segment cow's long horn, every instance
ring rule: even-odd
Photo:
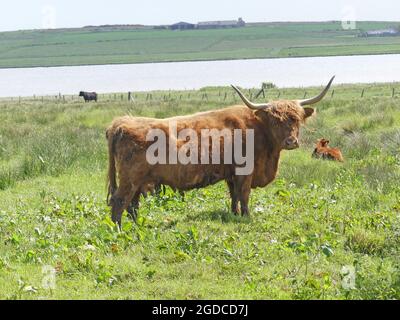
[[[248,107],[251,109],[256,110],[265,109],[271,107],[271,104],[267,103],[261,104],[256,104],[249,101],[241,92],[236,86],[232,85],[231,85],[234,90],[235,90],[246,105]]]
[[[319,95],[309,99],[299,100],[299,104],[302,106],[311,105],[317,103],[323,99],[329,90],[333,81],[335,78],[335,76],[333,76],[330,81],[326,87]]]

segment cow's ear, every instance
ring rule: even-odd
[[[312,108],[311,108],[305,107],[307,108],[304,108],[305,115],[305,119],[306,119],[312,116],[315,112],[316,111]]]

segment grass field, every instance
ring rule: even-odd
[[[400,37],[381,37],[363,38],[358,36],[361,30],[372,30],[398,26],[400,22],[358,22],[356,30],[344,30],[340,22],[322,22],[318,23],[271,23],[264,25],[233,29],[178,31],[145,29],[141,30],[101,29],[67,29],[39,31],[0,32],[0,68],[46,66],[103,64],[201,60],[238,59],[288,57],[367,54],[400,53]]]
[[[184,201],[169,189],[165,196],[143,198],[138,225],[133,225],[125,216],[123,231],[117,232],[110,219],[110,212],[105,203],[107,156],[105,129],[114,117],[127,114],[162,117],[224,107],[234,102],[229,88],[207,88],[197,92],[154,92],[152,101],[147,94],[138,94],[135,102],[115,101],[107,95],[101,97],[100,102],[85,104],[77,100],[0,100],[0,299],[243,299],[400,299],[400,101],[398,96],[391,98],[391,85],[368,85],[364,98],[360,98],[361,86],[335,86],[335,95],[319,105],[317,117],[311,120],[302,132],[302,147],[298,150],[283,153],[279,178],[267,188],[254,190],[251,196],[251,218],[237,217],[229,213],[229,192],[223,183],[204,189],[188,192]],[[322,137],[330,138],[332,145],[341,147],[346,160],[344,164],[311,159],[314,141]],[[42,289],[43,265],[56,268],[56,289]],[[347,276],[344,268],[355,268],[355,287],[350,289],[341,285]],[[300,89],[285,89],[281,96],[293,98],[304,95]],[[269,93],[269,98],[279,95],[276,90]],[[308,89],[310,95],[320,88]],[[225,102],[223,92],[230,92]]]

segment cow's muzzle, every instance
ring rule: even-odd
[[[299,142],[297,138],[293,137],[290,137],[286,139],[284,145],[284,149],[289,150],[291,150],[299,148]]]

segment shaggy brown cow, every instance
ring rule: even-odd
[[[328,145],[330,141],[323,138],[317,141],[316,147],[313,152],[313,157],[316,158],[320,159],[321,158],[325,160],[334,160],[342,162],[344,161],[344,159],[340,149],[336,148],[332,148],[328,147]]]
[[[165,119],[158,119],[127,116],[115,119],[108,129],[107,134],[109,152],[108,187],[108,202],[112,209],[112,220],[120,226],[122,214],[132,203],[136,215],[139,199],[144,186],[164,184],[181,191],[204,187],[225,180],[228,185],[232,202],[232,212],[239,214],[239,201],[242,215],[249,215],[248,203],[251,188],[264,187],[274,180],[277,173],[281,150],[292,150],[299,147],[299,133],[301,124],[314,113],[314,109],[305,106],[315,104],[324,98],[333,81],[333,77],[325,89],[316,97],[303,100],[283,100],[260,104],[251,103],[237,88],[233,87],[247,106],[236,105],[220,110],[204,112],[188,116],[182,116]],[[179,150],[188,142],[170,133],[173,125],[178,133],[185,129],[191,129],[200,134],[205,129],[228,130],[230,136],[218,137],[223,149],[217,154],[211,154],[214,149],[210,148],[209,159],[215,156],[223,161],[217,164],[193,163],[184,164],[170,161],[171,151],[166,155],[167,163],[150,163],[147,155],[156,140],[148,141],[149,132],[158,131],[166,135],[166,150],[170,150],[171,144]],[[244,175],[237,174],[239,168],[244,167],[236,159],[226,159],[224,150],[229,149],[225,145],[225,140],[232,141],[235,132],[238,128],[243,132],[252,132],[254,139],[252,156],[254,167],[250,174]],[[251,149],[246,140],[242,142],[241,151]],[[120,180],[117,186],[117,172]],[[205,152],[201,148],[200,153]]]

